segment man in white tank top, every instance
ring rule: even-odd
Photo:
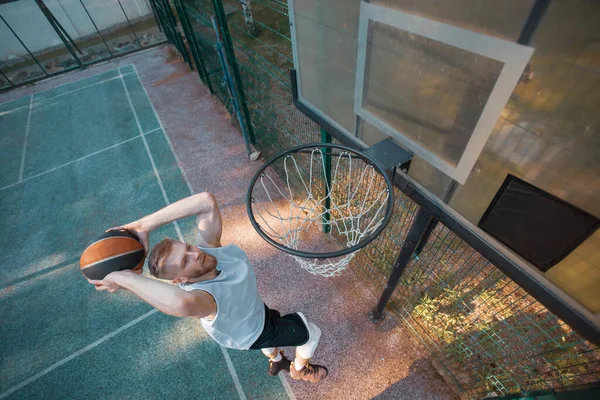
[[[121,288],[127,289],[160,311],[173,316],[198,318],[209,335],[222,346],[239,350],[260,349],[269,359],[268,374],[276,375],[282,370],[288,371],[293,379],[319,382],[327,376],[327,368],[309,362],[318,344],[321,332],[315,324],[308,322],[300,312],[282,316],[265,305],[257,288],[254,272],[244,251],[234,245],[221,246],[222,223],[218,205],[213,195],[206,192],[183,199],[137,221],[111,229],[116,230],[127,230],[137,235],[147,251],[150,232],[173,221],[195,215],[197,220],[196,246],[165,238],[153,248],[148,258],[150,273],[156,278],[170,280],[179,286],[143,276],[133,271],[119,271],[109,274],[102,280],[88,280],[99,290],[107,290],[112,293]],[[290,361],[278,347],[296,346],[295,360]]]

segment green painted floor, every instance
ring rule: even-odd
[[[173,318],[157,312],[131,294],[121,291],[113,295],[95,291],[79,273],[79,255],[87,243],[107,228],[134,220],[191,194],[187,186],[155,113],[133,66],[126,66],[98,75],[0,105],[0,289],[0,398],[44,398],[159,399],[170,398],[235,399],[240,397],[221,348],[206,335],[197,320]],[[267,363],[262,353],[227,350],[245,397],[249,399],[275,399],[288,397],[281,381],[266,374]],[[156,243],[165,236],[177,238],[176,226],[172,223],[151,236]],[[191,241],[194,235],[193,218],[178,224],[183,237]]]

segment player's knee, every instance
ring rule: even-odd
[[[265,348],[261,349],[261,350],[265,356],[270,357],[275,357],[277,354],[277,348],[273,347],[271,348]]]
[[[308,341],[311,342],[315,342],[319,340],[321,335],[321,331],[319,327],[314,324],[309,322],[308,325],[309,337]]]

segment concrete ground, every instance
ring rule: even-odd
[[[250,161],[246,156],[241,134],[232,124],[222,104],[212,97],[195,72],[191,72],[168,46],[164,46],[43,82],[4,94],[0,98],[1,103],[52,87],[133,63],[169,138],[178,162],[193,192],[211,191],[220,202],[224,225],[222,244],[234,243],[247,252],[256,272],[259,288],[267,305],[284,313],[300,311],[321,328],[323,334],[313,362],[329,366],[330,374],[325,381],[315,384],[294,381],[286,374],[282,381],[290,399],[453,399],[453,394],[420,351],[412,343],[408,333],[389,319],[377,325],[372,324],[366,315],[378,300],[351,271],[347,271],[339,278],[325,278],[314,276],[303,270],[288,256],[266,243],[253,229],[248,219],[244,199],[250,179],[263,161]],[[244,389],[254,375],[266,375],[267,362],[260,364],[254,361],[240,362],[244,354],[229,350]],[[246,398],[269,398],[267,394],[259,395],[261,385],[245,393]],[[194,335],[198,330],[186,325],[187,329],[172,340],[186,341],[185,334]],[[139,363],[150,362],[153,355],[141,352],[135,361]],[[159,398],[169,398],[166,391]],[[286,349],[286,354],[291,355],[293,349]],[[148,318],[143,325],[153,324]],[[207,398],[198,393],[195,398]],[[188,362],[188,368],[193,368],[193,363]],[[147,311],[140,308],[140,315]],[[211,349],[211,357],[217,357]],[[256,371],[244,371],[245,367]]]

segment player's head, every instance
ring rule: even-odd
[[[202,251],[195,246],[165,238],[155,246],[150,253],[148,260],[149,269],[151,274],[156,277],[162,279],[169,279],[176,283],[183,283],[187,282],[192,283],[201,280],[199,278],[215,269],[216,265],[216,259]]]

